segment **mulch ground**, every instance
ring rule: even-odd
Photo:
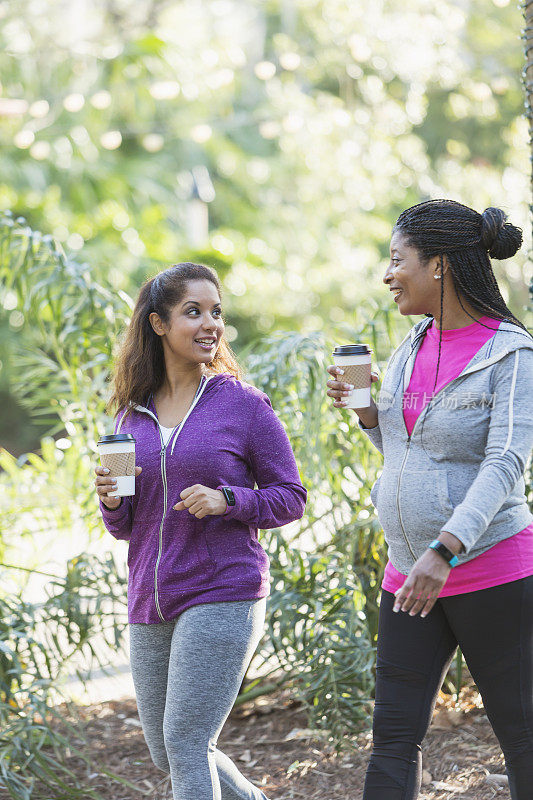
[[[370,753],[371,738],[369,732],[363,732],[338,754],[318,732],[308,730],[304,710],[285,693],[259,699],[234,710],[225,726],[219,741],[220,748],[234,760],[245,775],[262,789],[271,800],[361,800],[365,769]],[[447,800],[454,797],[463,800],[509,800],[509,792],[501,777],[505,771],[498,745],[474,690],[464,690],[457,708],[445,694],[440,696],[432,725],[424,745],[424,778],[419,800]],[[135,699],[126,700],[82,707],[81,714],[89,751],[94,760],[93,772],[73,758],[69,765],[86,785],[99,789],[107,800],[138,800],[143,796],[151,800],[166,800],[172,796],[167,778],[152,765],[139,723]],[[132,782],[137,789],[130,789],[111,781],[102,774],[102,770],[110,770]]]

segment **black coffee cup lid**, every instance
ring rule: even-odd
[[[135,438],[129,433],[122,433],[118,434],[112,434],[101,436],[98,442],[98,445],[105,444],[124,442],[136,442]]]
[[[372,352],[368,345],[364,344],[352,344],[350,345],[336,346],[333,352],[334,357],[335,356],[368,355]]]

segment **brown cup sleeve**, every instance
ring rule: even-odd
[[[135,475],[135,452],[128,453],[122,453],[102,454],[100,458],[102,466],[110,470],[109,477],[131,476]]]
[[[371,364],[370,362],[366,364],[342,366],[344,373],[342,377],[343,382],[352,384],[356,390],[370,387],[371,383]]]

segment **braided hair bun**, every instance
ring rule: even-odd
[[[447,258],[456,295],[465,313],[477,321],[462,303],[464,299],[477,311],[494,319],[511,321],[529,333],[524,325],[507,306],[499,288],[489,255],[497,259],[509,258],[516,253],[522,243],[522,231],[506,221],[506,215],[500,208],[487,208],[481,215],[475,210],[453,200],[435,199],[420,203],[402,212],[396,222],[395,229],[405,236],[408,244],[417,250],[423,264],[436,257],[440,259],[442,270],[443,256]],[[444,294],[443,282],[441,280],[441,317]]]
[[[481,244],[489,253],[490,256],[496,259],[501,260],[512,257],[519,249],[522,243],[522,230],[510,223],[506,222],[507,216],[500,208],[489,207],[482,213]]]

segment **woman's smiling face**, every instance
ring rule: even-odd
[[[394,295],[394,300],[398,305],[399,310],[402,315],[420,315],[428,313],[440,302],[440,267],[438,258],[432,259],[427,263],[423,263],[417,250],[407,243],[407,239],[400,231],[395,229],[392,234],[390,246],[390,262],[383,279]],[[439,280],[435,280],[435,275],[439,276]]]
[[[174,357],[190,363],[211,363],[219,346],[225,327],[222,317],[221,301],[216,286],[209,280],[194,280],[188,282],[183,297],[169,312],[169,319],[167,323],[162,322],[156,314],[150,316],[156,333],[162,337],[164,348]]]

